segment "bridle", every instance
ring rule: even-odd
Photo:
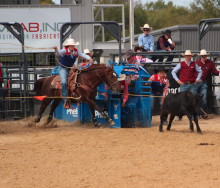
[[[110,87],[111,87],[120,81],[118,81],[118,80],[113,83],[110,82],[110,79],[108,75],[107,74],[108,70],[107,73],[105,70],[104,72],[104,76],[105,74],[107,78],[110,85]],[[100,79],[105,83],[105,82],[101,77],[97,71],[96,67],[95,70]],[[103,69],[103,68],[102,67],[102,69]]]

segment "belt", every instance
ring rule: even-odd
[[[201,79],[197,82],[202,83],[205,81]]]
[[[188,85],[192,83],[189,81],[184,84],[188,84]]]

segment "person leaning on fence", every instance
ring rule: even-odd
[[[142,27],[139,28],[143,31],[143,35],[142,33],[138,38],[139,47],[143,47],[143,49],[144,51],[153,52],[154,46],[154,38],[153,36],[149,34],[153,29],[152,27],[151,27],[147,24],[146,24]]]
[[[121,93],[123,93],[122,97],[123,95],[122,105],[120,106],[125,107],[127,100],[128,102],[128,97],[129,93],[128,90],[128,86],[125,80],[126,76],[125,74],[120,74],[118,80],[120,84],[121,88]],[[105,99],[108,99],[108,93],[106,92],[104,92],[104,95]],[[109,89],[108,88],[107,84],[105,84],[105,90]]]
[[[170,51],[174,50],[175,46],[175,44],[172,40],[171,36],[171,32],[168,28],[165,32],[161,32],[164,34],[161,36],[160,36],[157,42],[157,46],[155,51],[165,52],[166,51]],[[152,58],[154,62],[159,58],[158,62],[163,62],[164,58],[164,55],[160,55],[162,56],[155,56]],[[172,62],[174,57],[175,56],[171,55],[169,57],[168,55],[167,62]]]
[[[64,105],[65,110],[70,108],[70,102],[68,99],[68,83],[67,79],[69,74],[69,72],[73,66],[75,62],[78,57],[79,56],[85,59],[90,60],[90,62],[94,62],[93,61],[90,56],[87,55],[83,53],[75,48],[75,45],[79,45],[79,42],[75,42],[74,39],[68,39],[66,43],[62,45],[65,47],[61,50],[59,50],[58,51],[57,46],[52,47],[56,50],[55,51],[56,55],[60,55],[61,56],[61,60],[59,69],[59,73],[61,81],[61,85],[62,97],[65,98],[66,98]]]
[[[196,61],[191,61],[191,57],[195,54],[192,54],[190,50],[186,50],[184,54],[182,53],[181,55],[185,57],[185,61],[183,61],[176,65],[176,66],[171,72],[173,77],[177,82],[180,86],[180,92],[184,91],[188,91],[187,90],[194,94],[196,94],[196,90],[195,88],[197,83],[200,79],[202,75],[202,71],[200,67],[194,62]],[[178,78],[176,74],[177,74],[178,71],[180,71],[180,78]],[[195,77],[195,74],[197,71],[198,73],[197,77]],[[179,120],[182,118],[177,117],[176,121],[177,120]]]
[[[200,95],[204,94],[203,98],[202,99],[202,103],[201,108],[202,106],[203,111],[206,111],[207,103],[207,90],[208,88],[206,80],[208,79],[212,72],[212,75],[220,75],[219,71],[217,70],[213,61],[209,59],[207,59],[207,56],[211,53],[206,53],[208,52],[204,49],[202,49],[198,55],[202,58],[201,59],[196,61],[195,63],[200,67],[202,71],[202,75],[198,82],[197,81],[196,88],[196,93],[200,94]],[[201,117],[205,119],[209,116],[208,115],[201,112]],[[197,77],[197,71],[195,74],[195,77]]]
[[[166,96],[168,92],[169,82],[168,78],[165,75],[168,70],[165,70],[164,67],[160,67],[154,70],[158,73],[153,75],[149,78],[148,82],[149,81],[152,83],[145,83],[146,87],[147,86],[151,85],[151,112],[153,111],[156,98],[159,98],[160,104],[160,108],[161,110],[164,99]],[[167,124],[167,120],[165,119],[163,123],[163,124]]]
[[[130,66],[132,66],[136,67],[138,69],[122,69],[125,71],[130,71],[130,72],[132,71],[136,73],[138,73],[139,67],[141,64],[141,63],[135,60],[135,54],[133,50],[131,49],[129,50],[127,50],[125,54],[122,57],[122,58],[127,60],[127,64],[124,66],[129,66],[131,65],[129,64],[134,64]],[[131,81],[137,81],[139,79],[139,75],[137,74],[126,74],[126,80],[128,85],[132,85]]]
[[[136,55],[135,58],[135,60],[141,63],[143,67],[146,63],[152,63],[153,61],[151,59],[144,57],[141,55]],[[142,52],[143,51],[143,47],[135,46],[134,51],[135,52]]]
[[[6,74],[5,68],[1,68],[1,66],[3,66],[2,62],[1,64],[0,62],[0,78],[1,76],[0,81],[0,89],[5,88],[7,88],[7,79],[3,79],[7,77],[7,72]],[[4,111],[5,109],[5,105],[3,101],[0,101],[0,111]],[[6,113],[0,113],[1,117],[0,115],[0,121],[4,121],[6,117],[5,114]],[[0,90],[0,99],[3,100],[4,96],[3,90]],[[4,83],[4,86],[1,85]]]

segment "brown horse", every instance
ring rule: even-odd
[[[95,127],[99,127],[95,115],[94,109],[96,109],[111,126],[115,124],[112,119],[109,118],[103,111],[95,102],[95,97],[97,93],[97,88],[101,83],[105,82],[110,87],[111,91],[115,93],[119,93],[121,89],[120,90],[120,85],[117,79],[117,75],[113,69],[114,67],[108,68],[103,64],[96,64],[92,65],[86,69],[82,70],[78,76],[77,81],[76,88],[74,92],[80,97],[79,101],[87,104],[90,108],[91,113],[93,118],[93,122]],[[40,109],[39,114],[34,121],[39,122],[41,118],[42,113],[45,111],[46,107],[50,104],[52,100],[54,100],[51,106],[49,116],[45,124],[48,124],[52,119],[53,113],[59,104],[62,99],[59,89],[53,89],[50,87],[52,82],[56,75],[55,76],[51,76],[37,80],[34,85],[34,90],[36,93],[36,95],[44,95],[49,96],[42,100]],[[71,102],[78,102],[75,100],[71,100]],[[70,89],[68,93],[71,93]]]

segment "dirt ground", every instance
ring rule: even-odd
[[[154,188],[167,188],[171,187],[176,188],[207,188],[220,187],[220,128],[219,124],[220,116],[210,115],[207,120],[199,120],[199,124],[203,134],[198,134],[194,125],[195,132],[190,132],[188,119],[184,116],[182,121],[174,121],[171,128],[171,131],[167,131],[165,125],[163,134],[159,132],[159,116],[153,117],[152,124],[152,128],[141,128],[139,127],[127,129],[111,129],[107,127],[94,128],[92,124],[88,124],[82,125],[78,122],[70,123],[63,121],[55,121],[47,127],[43,127],[43,121],[35,126],[31,125],[32,118],[15,121],[0,122],[0,188],[29,188],[33,187],[42,188],[87,187],[98,188],[96,187],[129,188],[145,187]]]

